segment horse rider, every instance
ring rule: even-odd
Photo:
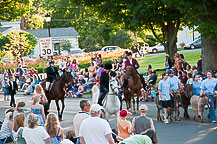
[[[110,63],[106,63],[104,67],[105,71],[101,73],[100,80],[99,85],[100,83],[100,92],[98,100],[98,104],[102,106],[103,105],[102,102],[105,97],[105,96],[109,91],[109,77],[115,77],[116,75],[117,74],[113,71],[111,71],[112,67],[112,64]]]
[[[58,74],[58,70],[55,66],[54,68],[54,61],[52,60],[50,60],[49,63],[50,66],[46,69],[47,78],[46,79],[46,85],[45,94],[49,91],[50,87],[50,84],[58,78],[59,72]]]
[[[137,61],[137,60],[132,58],[132,53],[130,52],[127,53],[127,58],[129,58],[125,61],[124,66],[124,68],[123,68],[126,73],[126,70],[127,66],[131,66],[135,68],[137,72],[137,73],[140,77],[142,85],[143,83],[143,88],[146,89],[146,85],[144,79],[142,75],[138,73],[137,69],[141,68],[140,67],[140,66]],[[123,85],[124,90],[127,86],[128,80],[128,79],[126,75],[125,73],[125,75]]]

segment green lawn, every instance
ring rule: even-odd
[[[158,69],[162,69],[165,68],[165,55],[159,55],[155,56],[149,56],[145,57],[137,58],[137,60],[140,65],[140,70],[141,72],[145,72],[147,69],[147,67],[150,63],[152,66],[152,70]],[[187,52],[183,53],[184,56],[186,61],[192,66],[197,64],[197,61],[200,59],[201,51],[197,51],[193,52]]]

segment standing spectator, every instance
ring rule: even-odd
[[[46,144],[55,144],[59,143],[64,139],[64,135],[63,130],[60,126],[60,125],[57,115],[53,113],[49,113],[51,114],[48,114],[47,119],[45,125],[45,129],[50,136],[50,142]]]
[[[103,64],[100,64],[100,66],[97,76],[100,77],[102,72],[106,71],[105,70]]]
[[[90,109],[90,102],[87,100],[81,100],[80,103],[80,107],[82,111],[81,111],[75,115],[74,120],[73,118],[73,122],[75,133],[75,134],[77,137],[77,143],[75,144],[80,144],[80,139],[79,134],[80,126],[83,120],[89,117],[88,111],[89,113]]]
[[[159,99],[162,106],[164,110],[164,120],[165,124],[168,124],[169,123],[167,117],[167,116],[169,113],[171,106],[171,102],[170,91],[171,93],[169,81],[167,80],[168,78],[168,74],[164,73],[162,75],[162,79],[159,83],[158,87],[159,93]]]
[[[127,115],[133,115],[127,111],[128,110],[122,109],[119,114],[117,121],[118,131],[118,136],[123,138],[124,139],[128,137],[130,137],[130,136],[132,132],[131,126],[131,122],[127,120],[126,121]]]
[[[194,95],[200,96],[198,95],[200,95],[201,87],[201,82],[200,84],[199,79],[200,77],[197,73],[194,78],[193,84],[192,85],[194,89],[193,93],[191,94]]]
[[[44,106],[40,104],[39,105],[40,99],[40,95],[35,95],[33,98],[33,105],[30,107],[33,113],[38,115],[40,120],[40,126],[44,126],[45,119]]]
[[[212,77],[212,71],[208,71],[207,74],[207,79],[202,82],[200,95],[204,95],[202,94],[208,95],[209,105],[210,103],[209,112],[209,116],[212,122],[212,123],[216,123],[216,118],[214,106],[214,98],[215,92],[214,94],[215,87],[217,83],[217,79],[213,78]]]
[[[91,62],[91,64],[88,69],[88,71],[90,74],[95,75],[96,73],[96,69],[93,62]]]
[[[16,91],[18,91],[18,86],[16,82],[15,80],[14,82],[12,75],[9,79],[9,86],[8,90],[9,88],[9,93],[11,97],[10,107],[11,106],[12,107],[16,107],[15,98]]]
[[[70,68],[71,62],[71,60],[69,59],[67,59],[66,66],[66,71],[71,71],[73,69]]]
[[[123,62],[123,58],[122,55],[119,59],[119,63],[118,64],[119,68],[119,72],[120,72],[124,71],[122,70]]]
[[[169,72],[172,67],[171,58],[170,60],[169,54],[166,54],[165,56],[166,60],[165,63],[166,73],[170,73]]]
[[[38,126],[39,124],[39,116],[35,114],[29,114],[28,117],[28,127],[25,127],[23,130],[23,136],[27,144],[45,144],[45,142],[50,142],[50,137],[48,133],[46,131],[42,126]]]
[[[66,63],[63,57],[62,60],[58,62],[59,68],[60,69],[63,71],[65,71],[66,65]]]
[[[197,70],[196,66],[193,65],[192,67],[193,77],[197,74]]]
[[[155,130],[153,120],[150,118],[146,116],[148,112],[148,108],[147,105],[144,104],[140,106],[139,109],[140,116],[138,118],[134,118],[132,122],[132,132],[136,134],[140,134],[150,128],[154,130]]]
[[[9,101],[9,89],[8,89],[10,85],[9,86],[9,81],[7,77],[9,77],[6,75],[8,75],[6,71],[7,70],[4,70],[2,82],[2,84],[4,95],[4,101],[7,101],[5,100]]]
[[[13,142],[12,135],[13,119],[13,113],[11,112],[6,112],[5,117],[5,119],[1,127],[0,136],[0,144],[9,143],[9,142]]]
[[[104,109],[98,104],[93,104],[90,109],[91,117],[87,118],[82,122],[80,127],[79,134],[80,140],[82,144],[88,143],[93,144],[114,144],[114,142],[112,136],[112,131],[109,124],[106,120],[100,118],[101,113],[102,113],[101,109]]]
[[[174,67],[176,71],[179,71],[181,69],[182,65],[181,60],[182,62],[182,60],[179,53],[177,53],[175,54],[175,58]],[[181,64],[180,65],[180,63],[181,63]]]
[[[73,72],[77,70],[78,68],[78,64],[76,60],[77,59],[73,59],[72,64],[71,62],[70,68]]]
[[[26,144],[26,142],[22,135],[23,135],[23,130],[25,126],[25,115],[24,113],[21,113],[17,114],[14,118],[13,125],[13,129],[12,133],[13,131],[13,136],[15,140],[15,144]]]
[[[119,70],[119,66],[117,60],[118,59],[114,59],[114,71],[118,71]]]
[[[20,63],[18,67],[19,80],[23,79],[22,78],[23,72],[22,65]]]
[[[197,70],[198,72],[202,72],[202,55],[201,55],[199,60],[197,62]]]
[[[8,77],[14,76],[13,75],[10,69],[8,69]]]
[[[99,64],[102,64],[102,60],[103,62],[101,54],[99,54],[98,57]]]

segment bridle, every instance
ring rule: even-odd
[[[113,86],[111,82],[116,81],[116,79],[111,80],[109,81],[111,89],[113,93],[108,93],[111,94],[115,94],[117,96],[119,95],[114,92],[115,89],[119,89],[119,87],[118,86],[114,87],[111,86]]]

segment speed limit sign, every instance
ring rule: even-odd
[[[53,46],[51,37],[46,37],[48,38],[40,38],[39,41],[40,52],[40,56],[44,57],[45,56],[53,56]]]

